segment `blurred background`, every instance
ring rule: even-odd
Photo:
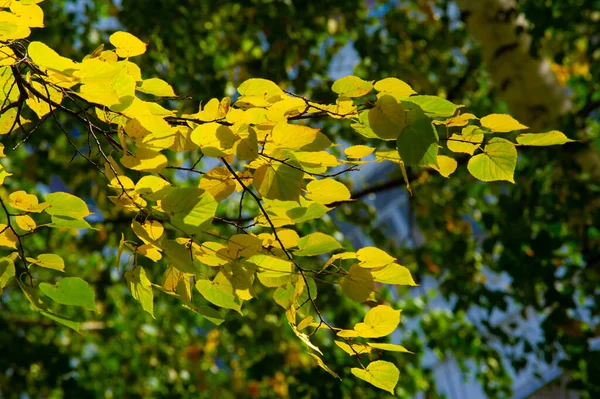
[[[398,170],[382,164],[353,175],[348,182],[359,201],[342,207],[325,219],[308,223],[307,229],[329,232],[340,230],[347,245],[377,245],[389,251],[411,270],[420,287],[385,292],[386,298],[403,311],[400,329],[392,338],[415,354],[385,354],[402,371],[395,395],[401,398],[435,399],[534,398],[600,398],[600,333],[598,311],[600,300],[600,0],[393,0],[331,0],[309,1],[281,0],[113,0],[55,1],[42,2],[47,28],[33,32],[32,40],[42,40],[61,54],[80,61],[116,30],[127,30],[150,44],[147,53],[136,60],[146,77],[158,77],[170,82],[178,93],[194,99],[171,104],[192,113],[213,97],[235,96],[235,88],[248,77],[265,77],[292,91],[318,101],[332,101],[331,82],[351,73],[371,81],[391,76],[407,81],[419,94],[434,94],[467,106],[476,115],[507,111],[536,132],[558,129],[580,143],[531,151],[521,150],[514,184],[475,182],[463,164],[449,180],[429,171],[411,170],[413,196],[407,194]],[[22,146],[11,172],[26,179],[4,185],[18,184],[20,189],[63,189],[87,198],[98,215],[96,230],[72,237],[56,234],[37,235],[28,245],[40,248],[52,246],[94,286],[102,315],[87,314],[84,335],[32,315],[19,290],[6,288],[0,302],[0,398],[170,398],[174,397],[227,398],[379,398],[388,395],[350,376],[354,362],[323,333],[315,337],[327,363],[344,379],[341,383],[316,366],[287,325],[278,305],[266,299],[247,302],[244,319],[233,314],[218,328],[163,295],[155,301],[155,321],[132,299],[120,273],[114,269],[114,250],[129,224],[106,203],[105,184],[96,184],[97,175],[81,158],[71,161],[81,172],[73,175],[64,137],[48,128],[36,133],[35,150]],[[348,325],[362,318],[365,308],[330,289],[320,291],[317,302],[327,303],[334,325]],[[365,143],[347,126],[322,126],[333,142]]]

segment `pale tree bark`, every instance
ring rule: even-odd
[[[558,82],[547,59],[534,58],[530,53],[531,37],[523,31],[526,23],[524,17],[517,15],[515,0],[457,0],[462,17],[474,39],[481,44],[483,59],[494,83],[501,93],[501,97],[508,103],[511,113],[523,123],[536,130],[551,127],[560,116],[570,110],[571,104],[565,90]]]
[[[533,57],[530,51],[532,38],[525,32],[526,21],[523,15],[518,15],[515,0],[456,0],[462,17],[474,39],[481,44],[483,59],[494,83],[500,91],[501,98],[506,101],[512,114],[521,122],[531,127],[531,131],[545,131],[556,127],[557,120],[566,113],[574,111],[565,88],[561,86],[552,70],[548,59]],[[586,172],[595,180],[600,180],[600,155],[593,145],[577,154],[577,161]]]

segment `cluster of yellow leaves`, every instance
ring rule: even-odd
[[[407,83],[392,77],[373,82],[352,75],[335,81],[331,90],[339,95],[334,104],[321,104],[282,90],[276,83],[265,79],[248,79],[238,87],[239,96],[233,104],[230,98],[210,100],[194,114],[179,114],[154,100],[178,98],[171,85],[158,78],[143,78],[141,70],[130,58],[145,54],[147,44],[127,32],[116,32],[109,37],[112,50],[101,46],[78,62],[62,56],[40,41],[30,42],[23,60],[15,52],[12,41],[29,37],[30,28],[45,26],[39,0],[0,0],[0,88],[8,106],[21,100],[11,66],[18,62],[28,62],[33,72],[20,82],[27,94],[24,103],[39,120],[60,109],[65,98],[74,96],[92,105],[94,117],[107,125],[121,151],[119,160],[104,155],[104,171],[113,194],[107,198],[133,218],[131,228],[136,239],[120,239],[116,267],[123,253],[129,252],[134,263],[124,274],[132,294],[146,312],[154,318],[154,288],[179,298],[184,306],[219,325],[227,309],[242,313],[243,303],[257,297],[256,284],[273,291],[273,300],[282,307],[293,332],[304,343],[319,366],[339,378],[321,359],[322,351],[310,341],[310,335],[329,326],[316,309],[317,284],[308,271],[325,256],[329,256],[319,273],[336,276],[342,294],[358,302],[377,302],[377,284],[416,286],[409,270],[384,251],[371,246],[352,252],[336,252],[344,248],[334,237],[318,232],[300,236],[294,226],[323,216],[338,203],[353,200],[348,186],[334,178],[336,168],[354,169],[371,162],[397,162],[408,184],[407,167],[428,167],[448,178],[459,166],[452,153],[469,155],[468,169],[477,179],[513,181],[518,146],[540,146],[560,144],[572,141],[558,131],[516,135],[516,143],[495,135],[528,129],[509,115],[493,114],[481,118],[469,113],[457,113],[463,107],[436,96],[418,95]],[[0,224],[0,246],[18,250],[19,238],[42,227],[82,229],[91,227],[84,218],[92,214],[83,200],[65,192],[49,193],[41,204],[34,194],[16,190],[8,196],[7,224]],[[379,304],[351,329],[336,329],[336,344],[350,355],[372,354],[373,350],[409,352],[399,345],[358,340],[389,336],[399,325],[401,311]],[[250,194],[260,207],[253,229],[214,242],[210,232],[218,204],[236,193]],[[304,122],[313,115],[351,121],[350,128],[363,137],[397,142],[395,150],[356,145],[338,151],[322,131]],[[83,280],[71,276],[58,281],[57,286],[42,282],[38,288],[56,303],[95,310],[93,291]],[[353,375],[392,393],[400,372],[391,362],[376,360],[364,368],[352,368]],[[162,172],[169,166],[202,174],[196,186],[179,187],[166,180]],[[50,312],[33,289],[18,282],[35,309],[48,317],[77,330],[80,325]],[[185,164],[169,164],[195,151],[218,162],[212,169],[200,172]],[[138,256],[167,263],[160,285],[153,282],[136,260]],[[64,272],[65,261],[53,253],[23,259],[30,265]],[[25,122],[14,106],[0,114],[0,134],[7,134]],[[16,252],[0,260],[0,290],[15,276]],[[0,164],[0,186],[10,175]],[[369,103],[359,102],[375,90]],[[4,157],[4,146],[0,143],[0,157]],[[196,291],[202,299],[193,299]]]

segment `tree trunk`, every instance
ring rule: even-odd
[[[508,103],[511,113],[523,123],[535,130],[552,127],[559,117],[570,110],[571,104],[565,90],[558,82],[547,59],[536,59],[530,53],[531,37],[522,30],[526,24],[525,19],[517,14],[515,0],[457,0],[463,19],[472,35],[482,46],[483,59],[491,76],[501,93],[501,97]]]

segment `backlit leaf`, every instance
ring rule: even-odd
[[[509,141],[501,138],[492,138],[484,148],[484,152],[474,156],[470,159],[467,166],[470,173],[478,179],[487,182],[491,181],[504,180],[514,183],[514,171],[516,167],[517,157],[517,151],[515,145]]]
[[[155,96],[164,97],[174,97],[175,95],[174,91],[170,84],[161,79],[155,78],[152,78],[143,80],[142,85],[136,88],[139,91],[147,94],[151,94]]]
[[[480,119],[481,125],[489,129],[493,132],[503,133],[518,130],[527,129],[528,127],[520,123],[511,116],[507,114],[490,114]]]
[[[360,261],[360,266],[367,268],[372,268],[384,266],[394,262],[396,258],[392,257],[384,251],[378,248],[370,246],[371,247],[364,247],[360,249],[356,252],[356,256]]]
[[[264,197],[270,199],[277,199],[285,201],[291,201],[298,200],[302,184],[304,174],[302,171],[280,163],[261,165],[255,172],[253,182],[259,193]]]
[[[299,250],[294,252],[294,255],[301,256],[314,256],[323,254],[341,248],[341,244],[332,236],[320,232],[316,232],[300,238],[297,244]]]
[[[397,328],[400,320],[400,310],[395,310],[387,305],[378,305],[367,312],[364,319],[364,322],[357,323],[354,328],[359,337],[366,338],[377,338],[389,335]]]
[[[59,256],[55,254],[40,254],[37,259],[31,258],[27,258],[27,261],[38,266],[46,268],[65,272],[64,271],[65,264],[63,259]]]
[[[363,158],[373,153],[375,150],[374,148],[363,145],[355,145],[344,149],[344,153],[346,154],[348,158],[353,158],[358,159]]]
[[[147,277],[143,267],[138,266],[132,271],[127,271],[124,275],[129,285],[129,287],[133,297],[142,305],[142,309],[150,314],[154,319],[153,306],[153,297],[152,284]]]
[[[572,140],[565,136],[562,132],[554,130],[549,132],[544,133],[524,134],[519,135],[516,140],[518,144],[528,146],[540,146],[561,145],[569,142],[573,142],[576,140]]]
[[[399,378],[399,370],[395,365],[389,362],[379,360],[371,363],[365,369],[357,368],[352,368],[351,371],[353,375],[379,388],[394,394],[394,390]]]
[[[398,285],[404,285],[415,286],[417,285],[413,279],[410,272],[407,268],[396,263],[391,263],[391,264],[384,266],[380,268],[371,269],[370,271],[375,281],[380,283]]]
[[[123,32],[119,31],[112,34],[109,38],[110,43],[116,47],[116,52],[118,56],[122,58],[126,58],[135,56],[140,55],[145,53],[147,45],[143,42],[133,35],[127,32]]]
[[[203,279],[199,279],[196,283],[196,287],[197,289],[205,299],[217,306],[238,311],[239,313],[242,306],[240,300],[235,293],[231,284],[222,273],[218,273],[213,281]]]
[[[373,348],[381,350],[397,352],[408,353],[412,353],[412,352],[403,347],[404,346],[388,343],[373,343],[369,342],[368,345]]]
[[[347,187],[342,183],[330,178],[326,178],[309,182],[306,188],[307,193],[306,194],[307,198],[322,204],[329,204],[334,202],[351,200],[351,194]]]
[[[372,82],[365,81],[358,77],[354,76],[346,76],[335,81],[332,86],[332,91],[342,96],[347,97],[360,97],[365,95],[369,93],[373,88]]]
[[[67,277],[58,281],[56,285],[52,285],[45,282],[40,283],[39,286],[40,290],[47,296],[59,304],[74,306],[80,306],[86,309],[96,311],[95,296],[91,288],[87,282],[77,277]]]
[[[411,87],[411,86],[399,79],[392,77],[377,81],[374,86],[375,90],[384,93],[389,93],[394,94],[400,96],[409,96],[416,93]]]
[[[368,299],[375,289],[375,284],[371,271],[355,264],[351,266],[348,274],[343,277],[340,284],[343,294],[353,300],[359,302],[363,302]]]
[[[398,152],[401,158],[407,166],[414,166],[432,164],[437,164],[438,140],[438,136],[432,125],[429,117],[418,107],[414,107],[407,113],[406,120],[406,125],[397,137],[397,146]]]
[[[385,140],[395,140],[405,126],[405,112],[402,103],[392,96],[388,95],[384,95],[379,97],[374,107],[368,111],[368,115],[369,125],[374,134],[379,138]]]

